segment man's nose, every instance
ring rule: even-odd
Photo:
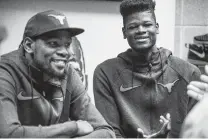
[[[65,58],[69,58],[71,54],[69,50],[69,49],[66,48],[66,47],[62,47],[57,51],[57,55],[58,55]]]
[[[138,33],[145,33],[146,31],[145,27],[140,25],[139,27],[138,25],[137,32]]]

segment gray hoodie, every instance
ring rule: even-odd
[[[45,82],[43,78],[44,73],[29,63],[25,57],[23,52],[23,48],[20,48],[19,50],[3,55],[0,62],[0,137],[40,138],[55,137],[66,137],[64,138],[78,137],[77,134],[78,128],[75,121],[80,120],[84,120],[90,123],[95,130],[84,137],[90,138],[96,137],[100,138],[108,137],[114,137],[113,131],[91,102],[89,97],[79,77],[74,69],[69,67],[66,77],[60,80],[51,78]]]
[[[136,138],[138,134],[137,132],[137,128],[143,129],[145,134],[149,135],[159,131],[163,125],[159,121],[161,115],[164,115],[169,112],[171,116],[171,130],[169,133],[169,137],[179,137],[180,129],[184,119],[188,112],[196,102],[187,96],[186,91],[186,85],[192,80],[198,80],[200,73],[199,69],[193,65],[176,57],[172,56],[170,51],[164,48],[160,48],[153,52],[149,61],[145,61],[143,57],[139,55],[133,55],[131,48],[125,52],[120,54],[115,58],[107,60],[99,65],[97,67],[94,73],[94,81],[93,85],[94,89],[95,101],[96,106],[109,124],[114,128],[117,137],[121,137]],[[158,137],[166,137],[166,135],[162,135]]]

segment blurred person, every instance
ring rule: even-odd
[[[107,60],[96,67],[94,74],[93,86],[96,106],[109,124],[113,127],[117,137],[125,137],[129,138],[142,137],[147,138],[164,137],[179,137],[181,126],[188,112],[196,102],[196,101],[187,95],[187,86],[190,81],[199,79],[200,72],[197,67],[172,55],[171,51],[164,48],[158,48],[156,45],[157,35],[159,32],[159,25],[156,20],[155,11],[155,2],[151,0],[123,0],[120,5],[120,12],[123,18],[123,26],[122,30],[124,39],[127,39],[128,43],[131,48],[120,54],[115,58]]]
[[[202,81],[194,81],[190,82],[188,86],[187,87],[188,90],[187,93],[189,96],[197,100],[201,100],[204,96],[205,95],[207,95],[208,89],[208,65],[205,65],[205,74],[203,74],[200,76],[200,80]]]
[[[200,78],[201,81],[194,81],[190,82],[186,89],[188,89],[187,94],[191,97],[197,100],[199,100],[199,102],[190,112],[186,118],[182,128],[181,135],[181,137],[186,138],[208,138],[208,126],[207,128],[208,122],[207,118],[208,116],[208,93],[208,65],[206,65],[205,68],[205,74],[201,75]]]
[[[115,136],[113,130],[106,122],[102,116],[92,103],[78,74],[72,67],[67,65],[71,55],[70,52],[70,45],[73,37],[85,31],[80,28],[75,28],[69,27],[66,17],[62,13],[52,10],[51,10],[38,13],[29,19],[25,28],[23,39],[19,48],[19,49],[3,55],[0,64],[0,137],[36,138],[59,137],[71,138],[75,137],[98,138],[109,138]]]

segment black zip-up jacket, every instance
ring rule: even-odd
[[[123,53],[119,54],[117,58],[110,59],[98,65],[94,73],[94,81],[93,86],[96,106],[106,120],[114,129],[117,137],[123,137],[134,138],[138,136],[137,128],[143,129],[145,134],[148,135],[158,132],[160,130],[162,125],[159,121],[161,115],[165,116],[169,112],[171,116],[171,130],[168,135],[170,137],[178,137],[180,132],[181,125],[188,112],[196,102],[187,96],[186,92],[188,83],[193,80],[198,80],[200,73],[199,69],[193,65],[176,57],[172,56],[170,51],[161,48],[151,54],[151,61],[144,61],[143,56],[134,55],[131,49]]]
[[[66,78],[59,80],[52,78],[46,81],[43,80],[44,74],[37,68],[29,64],[28,60],[24,56],[23,50],[22,48],[2,56],[0,63],[0,137],[18,137],[22,138],[26,137],[33,138],[62,137],[68,138],[74,137],[78,137],[77,134],[78,129],[75,121],[80,120],[85,120],[91,124],[95,131],[83,137],[93,138],[94,137],[103,138],[107,137],[108,138],[115,136],[113,131],[109,125],[106,122],[102,116],[91,102],[79,77],[73,68],[69,68]]]

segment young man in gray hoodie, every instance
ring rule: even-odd
[[[207,128],[208,123],[207,116],[208,118],[208,113],[207,108],[208,110],[208,65],[206,65],[205,68],[205,74],[202,74],[200,77],[200,81],[191,81],[187,87],[188,91],[187,92],[188,95],[193,98],[200,101],[197,105],[195,105],[186,118],[183,124],[181,133],[181,137],[184,138],[208,138],[208,126]]]
[[[154,137],[179,137],[180,129],[185,117],[196,101],[190,98],[186,93],[188,83],[193,80],[198,80],[200,73],[199,69],[193,65],[176,57],[174,57],[170,51],[156,46],[157,35],[159,32],[159,26],[156,20],[154,11],[155,9],[155,2],[151,0],[123,0],[120,6],[120,12],[123,18],[123,28],[122,28],[124,39],[127,39],[128,43],[131,48],[120,54],[115,58],[107,60],[96,67],[94,74],[94,93],[96,106],[106,120],[114,129],[117,137],[126,137],[130,138],[141,137],[145,137],[149,138]]]
[[[91,102],[83,84],[79,76],[74,69],[67,64],[71,56],[70,51],[70,45],[72,41],[72,37],[82,33],[84,30],[80,28],[73,28],[69,27],[66,17],[60,12],[51,10],[38,13],[31,18],[26,25],[22,42],[19,49],[4,55],[1,57],[0,66],[0,137],[23,138],[48,138],[57,137],[71,138],[75,137],[98,138],[110,138],[115,136],[113,130],[106,122],[99,112]]]

